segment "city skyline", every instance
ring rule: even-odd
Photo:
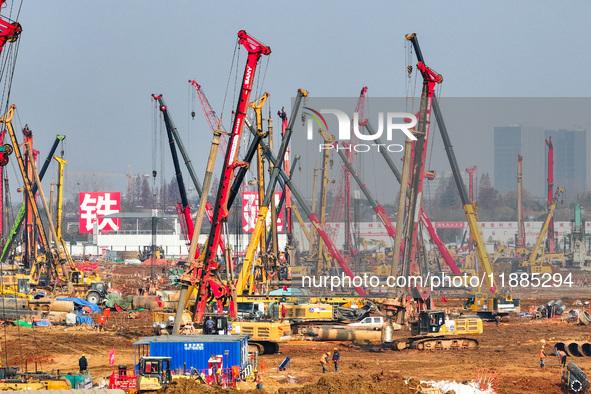
[[[516,190],[517,180],[517,169],[518,155],[522,155],[523,188],[535,198],[541,200],[547,198],[548,190],[548,161],[549,143],[553,148],[553,169],[554,187],[561,187],[567,190],[572,200],[589,191],[590,187],[588,166],[590,157],[589,152],[589,145],[591,134],[590,129],[574,130],[559,129],[555,130],[550,130],[543,127],[536,127],[515,125],[494,127],[494,187],[502,194]]]

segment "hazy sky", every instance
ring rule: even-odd
[[[236,68],[241,79],[247,54],[242,50],[230,75],[238,30],[244,29],[270,47],[273,53],[260,64],[254,95],[268,90],[274,115],[281,106],[290,107],[290,99],[300,87],[317,97],[356,97],[363,85],[369,86],[368,97],[404,97],[407,93],[405,34],[417,32],[426,62],[445,78],[440,90],[441,97],[588,97],[589,84],[586,70],[591,61],[589,48],[591,4],[586,1],[552,2],[548,1],[438,2],[339,1],[243,2],[153,1],[91,2],[58,0],[49,2],[23,2],[19,18],[22,28],[10,102],[17,105],[16,130],[27,124],[34,131],[35,147],[44,158],[57,133],[66,135],[67,173],[84,172],[126,174],[130,164],[134,173],[152,173],[154,158],[152,139],[156,128],[152,93],[162,93],[201,179],[212,136],[195,101],[196,120],[190,120],[192,90],[186,81],[197,79],[213,107],[220,115],[228,82],[224,121],[228,129],[234,105]],[[104,178],[107,190],[125,182],[125,177]],[[173,174],[168,151],[164,154],[168,180]],[[8,176],[20,184],[12,166]],[[68,198],[77,189],[70,181]],[[493,167],[492,162],[471,164]]]

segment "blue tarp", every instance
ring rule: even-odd
[[[77,324],[88,324],[92,326],[93,326],[93,321],[92,317],[88,316],[78,315],[76,317]]]
[[[56,300],[72,301],[77,305],[87,306],[91,308],[92,312],[99,312],[102,310],[98,306],[97,304],[89,302],[80,298],[59,298]]]
[[[52,323],[46,320],[40,320],[42,321],[38,321],[34,323],[34,325],[39,326],[48,326],[52,325]]]

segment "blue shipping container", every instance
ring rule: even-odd
[[[193,367],[197,369],[207,369],[210,356],[219,355],[223,356],[223,368],[230,368],[234,366],[239,366],[241,370],[247,367],[248,361],[248,335],[185,335],[167,336],[160,336],[144,337],[134,343],[136,350],[135,354],[140,356],[148,354],[151,356],[171,357],[171,369],[182,369],[186,366],[187,370]],[[142,348],[149,344],[149,352],[141,351],[138,352],[138,347]]]

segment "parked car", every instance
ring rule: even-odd
[[[370,330],[379,330],[383,327],[384,323],[384,317],[367,317],[359,322],[351,323],[346,326],[353,327],[357,329]]]

